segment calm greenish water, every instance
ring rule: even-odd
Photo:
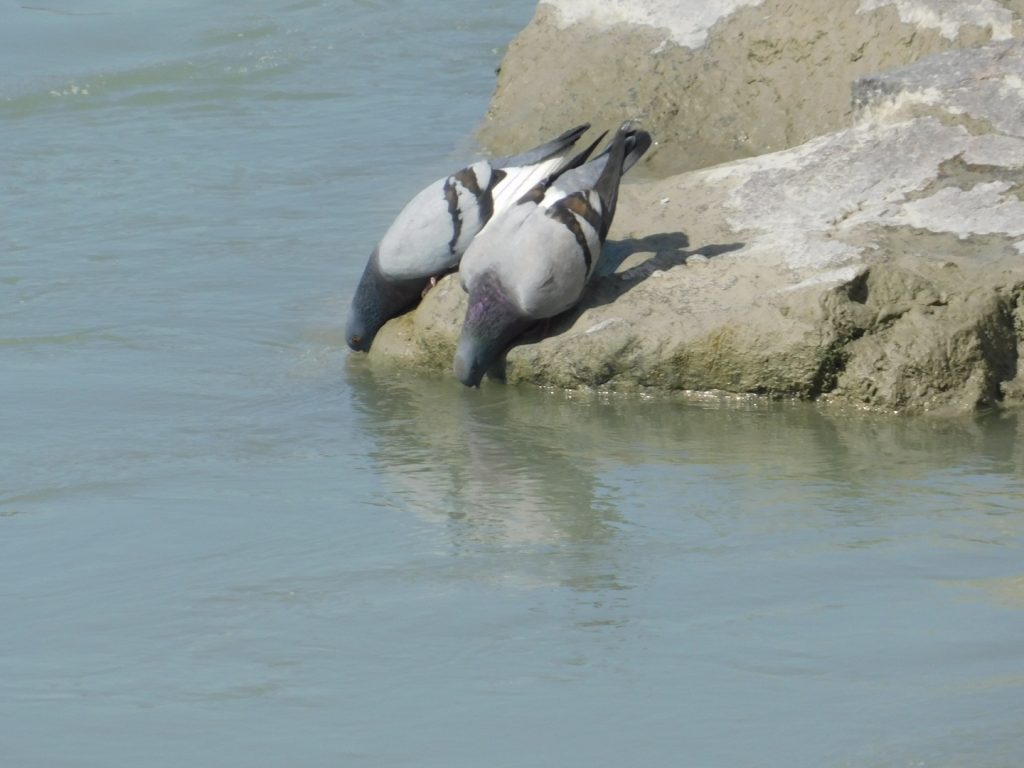
[[[37,768],[136,766],[425,766],[441,768],[615,766],[1020,768],[1024,759],[1024,421],[1017,415],[936,424],[745,401],[686,402],[573,396],[493,385],[467,392],[452,379],[372,367],[345,349],[342,324],[351,292],[373,243],[412,192],[475,155],[472,132],[484,113],[504,46],[530,18],[534,3],[520,0],[495,11],[465,0],[436,3],[287,0],[0,0],[0,767]]]

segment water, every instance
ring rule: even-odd
[[[0,672],[0,766],[147,766],[1018,766],[1024,763],[1024,423],[1015,415],[937,424],[756,402],[605,399],[491,386],[470,393],[448,378],[371,368],[344,348],[342,316],[365,258],[395,211],[422,185],[473,155],[472,130],[483,114],[502,49],[533,13],[525,0],[492,11],[465,0],[425,7],[408,2],[49,0],[34,4],[0,0]]]

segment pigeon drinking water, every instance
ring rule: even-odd
[[[554,139],[526,152],[506,158],[479,161],[428,186],[413,198],[398,215],[370,256],[354,296],[346,325],[346,341],[353,350],[367,351],[380,327],[388,320],[412,306],[435,278],[455,268],[473,239],[494,215],[498,215],[543,179],[575,162],[582,162],[580,156],[570,159],[570,149],[590,125],[584,124],[567,131]]]
[[[500,216],[495,216],[468,247],[460,265],[460,281],[470,297],[454,360],[455,377],[468,386],[476,386],[512,340],[537,321],[555,316],[576,304],[595,268],[614,215],[621,176],[641,157],[651,144],[651,135],[626,123],[619,129],[608,148],[591,161],[552,175],[539,183]]]

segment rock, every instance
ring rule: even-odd
[[[1024,401],[1024,371],[1017,371],[1024,340],[1024,98],[1024,41],[1011,41],[935,55],[909,67],[857,81],[857,124],[783,151],[649,182],[622,185],[618,211],[599,273],[579,308],[526,338],[508,352],[504,373],[509,383],[635,391],[718,390],[837,401],[883,410],[961,412]],[[454,274],[440,281],[416,310],[386,325],[370,356],[448,372],[465,307],[465,297]]]
[[[1020,44],[1008,43],[1001,45],[954,50],[939,56],[928,57],[910,66],[860,78],[853,85],[853,104],[859,119],[877,119],[892,122],[901,118],[931,115],[948,123],[962,124],[976,133],[993,133],[992,150],[999,156],[1016,146],[999,140],[998,135],[1022,137],[1024,133],[1024,48]]]
[[[531,24],[511,43],[500,70],[496,91],[480,134],[484,143],[500,154],[534,143],[542,137],[584,120],[613,127],[625,117],[638,119],[659,141],[643,162],[651,173],[680,172],[795,146],[819,135],[850,125],[852,110],[848,85],[857,77],[913,62],[930,53],[1024,35],[1024,7],[1019,0],[833,0],[650,0],[546,0],[540,3]]]

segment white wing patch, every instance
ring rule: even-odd
[[[458,236],[451,244],[451,249],[457,257],[464,252],[478,232],[482,224],[479,205],[479,199],[476,193],[466,187],[460,180],[455,180],[454,185],[457,195],[457,214],[460,218]]]
[[[536,164],[527,166],[513,166],[500,169],[507,175],[495,187],[492,192],[495,217],[512,206],[524,195],[548,176],[558,170],[566,161],[566,153],[555,156]]]

